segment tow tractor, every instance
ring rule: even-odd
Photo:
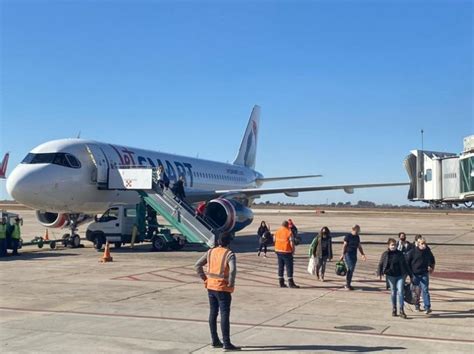
[[[5,217],[7,224],[7,249],[12,249],[11,238],[11,231],[16,219],[19,218],[20,220],[20,226],[23,226],[23,220],[19,214],[6,211],[7,210],[0,210],[0,220]],[[20,249],[24,246],[28,246],[32,245],[36,246],[41,249],[45,244],[49,245],[51,249],[55,249],[57,240],[47,240],[40,236],[36,236],[30,241],[26,243],[21,237],[18,245],[18,249]]]

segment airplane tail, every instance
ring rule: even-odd
[[[5,179],[6,177],[6,173],[9,157],[9,153],[7,152],[4,157],[1,164],[0,169],[0,179]]]
[[[235,165],[239,165],[255,169],[257,146],[258,135],[260,116],[260,106],[256,105],[253,108],[246,130],[242,140],[238,154],[234,162]]]

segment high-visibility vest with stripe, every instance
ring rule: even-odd
[[[232,252],[227,248],[219,246],[208,251],[207,256],[207,273],[206,288],[210,290],[229,292],[231,293],[234,291],[234,287],[229,287],[229,271],[228,258]]]
[[[12,235],[11,235],[13,239],[20,239],[21,234],[20,225],[18,224],[14,224],[13,227]]]
[[[4,239],[6,238],[6,234],[7,226],[6,224],[0,224],[0,239]]]
[[[294,251],[290,242],[293,236],[291,230],[285,227],[281,227],[276,231],[274,235],[275,239],[275,252],[286,253],[291,253]]]

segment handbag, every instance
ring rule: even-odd
[[[339,261],[337,262],[336,263],[336,267],[335,271],[337,275],[341,276],[345,276],[347,273],[347,269],[345,264],[344,261]]]
[[[312,275],[316,275],[316,264],[314,256],[311,256],[309,259],[308,265],[307,268],[308,273]]]
[[[404,285],[404,301],[409,304],[414,305],[416,304],[416,300],[415,287],[412,283],[407,283],[405,284]]]

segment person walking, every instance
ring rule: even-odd
[[[413,274],[412,279],[412,283],[414,287],[414,291],[416,296],[415,301],[415,311],[420,312],[420,295],[422,294],[423,298],[424,310],[426,314],[430,314],[432,312],[430,299],[429,286],[429,275],[435,270],[435,258],[429,247],[427,246],[425,238],[420,235],[417,239],[417,246],[410,251],[407,255],[407,262],[411,272]]]
[[[324,226],[312,241],[309,252],[309,257],[313,256],[316,261],[316,275],[318,280],[324,281],[324,277],[326,265],[327,260],[332,260],[333,256],[332,244],[332,240],[329,228],[326,226]]]
[[[273,237],[275,245],[275,253],[277,254],[278,262],[278,270],[279,286],[283,288],[283,287],[287,287],[284,280],[284,270],[286,266],[287,277],[288,279],[288,286],[291,288],[300,288],[295,283],[293,279],[293,261],[294,263],[293,255],[295,251],[295,247],[293,239],[293,234],[289,228],[288,221],[284,221],[279,229],[275,233]]]
[[[268,226],[267,226],[265,221],[262,221],[259,228],[258,228],[257,232],[259,244],[258,256],[260,256],[262,249],[264,253],[264,257],[267,258],[267,245],[269,240],[271,236],[270,231]]]
[[[367,260],[360,242],[360,235],[359,237],[360,230],[360,226],[355,224],[352,228],[351,233],[347,234],[344,239],[342,253],[340,260],[344,260],[347,268],[346,281],[345,290],[354,290],[351,284],[357,261],[357,250],[361,253],[363,261]]]
[[[300,243],[301,239],[301,238],[298,234],[298,229],[291,218],[289,219],[288,220],[288,226],[291,231],[293,235],[293,240],[295,245],[297,245]]]
[[[178,180],[174,183],[172,190],[177,199],[184,200],[186,196],[185,194],[184,185],[184,176],[180,176]]]
[[[196,209],[196,216],[198,216],[202,218],[204,217],[205,210],[207,206],[207,202],[205,201],[199,203]]]
[[[162,190],[169,187],[169,179],[164,169],[163,165],[159,165],[158,170],[158,182],[161,189]]]
[[[406,319],[407,317],[404,311],[404,285],[406,276],[411,274],[403,252],[397,249],[396,244],[396,240],[393,238],[389,238],[387,242],[388,248],[381,256],[378,267],[378,274],[381,280],[383,275],[385,275],[391,290],[392,316],[397,316],[397,297],[398,295],[399,309],[399,317]]]
[[[400,232],[398,235],[399,239],[396,244],[396,248],[400,251],[405,255],[414,247],[410,242],[406,240],[406,235],[404,232]]]
[[[4,217],[1,219],[0,226],[0,257],[6,256],[7,254],[7,246],[6,241],[7,229],[7,225],[6,220]]]

